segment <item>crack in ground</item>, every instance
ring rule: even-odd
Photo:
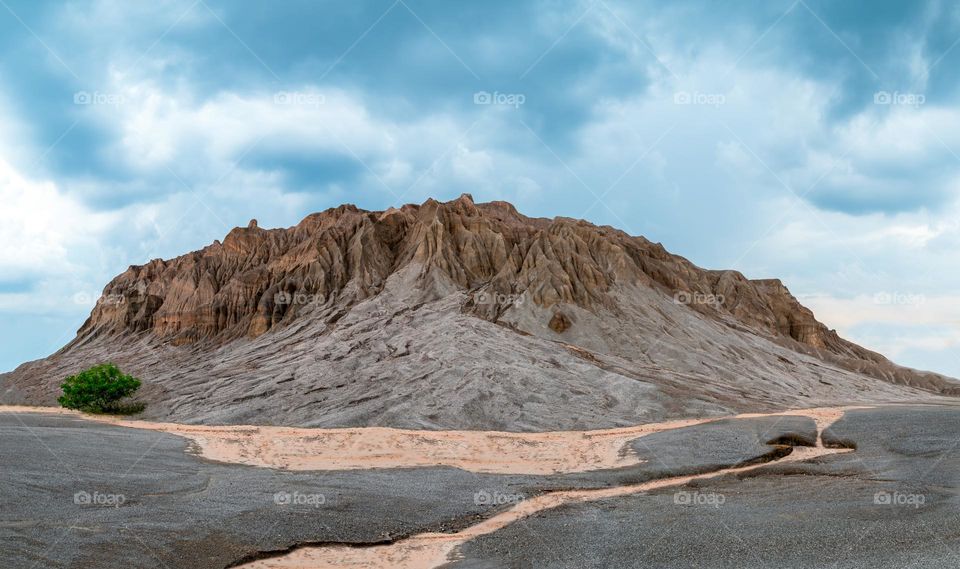
[[[854,451],[848,448],[828,448],[823,443],[823,431],[844,415],[841,410],[827,417],[816,415],[818,434],[815,446],[794,446],[779,444],[769,453],[741,464],[706,473],[668,477],[636,484],[584,490],[564,490],[547,492],[523,501],[472,526],[452,533],[427,532],[382,543],[348,544],[339,543],[315,544],[298,544],[279,554],[260,554],[257,559],[238,563],[231,566],[246,569],[318,569],[352,567],[359,569],[369,569],[385,567],[401,569],[432,569],[446,564],[455,559],[460,546],[478,537],[489,534],[532,515],[570,503],[584,502],[642,493],[663,488],[684,486],[692,482],[712,479],[730,474],[749,473],[769,465],[779,465],[805,461],[825,456]],[[781,442],[806,442],[780,438],[771,440]]]

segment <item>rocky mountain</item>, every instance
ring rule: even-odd
[[[262,229],[254,221],[197,252],[132,267],[111,281],[74,340],[53,355],[0,376],[0,401],[53,405],[62,377],[96,363],[111,360],[144,379],[148,417],[187,422],[337,426],[384,425],[401,427],[530,430],[610,427],[673,417],[839,403],[938,398],[960,394],[960,385],[949,378],[896,366],[884,357],[840,338],[800,304],[779,280],[749,280],[737,271],[705,270],[643,238],[571,218],[528,218],[507,202],[476,203],[466,194],[458,199],[372,212],[347,205],[310,215],[290,229]]]

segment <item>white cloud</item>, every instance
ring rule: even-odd
[[[395,126],[376,122],[368,115],[364,107],[341,91],[322,92],[316,89],[306,89],[289,96],[318,101],[314,103],[278,103],[274,93],[244,95],[223,93],[204,101],[197,101],[187,93],[168,93],[147,84],[139,84],[123,89],[128,102],[118,109],[120,116],[106,116],[121,132],[118,153],[138,168],[145,170],[171,164],[196,163],[200,160],[220,166],[227,165],[255,147],[293,155],[320,153],[349,154],[351,150],[366,156],[389,153],[395,144]]]
[[[92,212],[76,200],[59,192],[54,183],[48,181],[38,182],[28,180],[0,157],[0,202],[4,203],[0,211],[0,270],[11,273],[24,272],[31,274],[67,274],[78,269],[69,256],[70,248],[95,246],[97,237],[105,232],[117,218],[112,215]]]
[[[457,100],[400,101],[405,117],[385,116],[380,104],[384,94],[341,85],[292,83],[267,87],[206,92],[187,78],[209,63],[174,38],[208,24],[223,32],[208,10],[187,0],[138,5],[116,0],[69,4],[60,17],[64,41],[83,36],[82,57],[63,56],[85,78],[98,79],[104,94],[121,98],[121,104],[66,106],[88,126],[113,137],[112,143],[93,149],[135,181],[124,183],[98,178],[44,180],[23,166],[38,156],[28,127],[13,134],[7,120],[0,141],[0,188],[5,206],[0,212],[0,268],[7,274],[36,276],[37,286],[61,296],[76,290],[96,290],[126,264],[196,249],[256,216],[264,226],[290,225],[312,210],[351,201],[368,208],[391,204],[400,193],[407,202],[471,191],[477,199],[507,199],[530,214],[584,216],[597,196],[611,188],[604,205],[593,206],[588,217],[663,241],[670,250],[717,269],[735,265],[752,277],[781,276],[797,294],[826,291],[807,300],[825,322],[856,335],[869,325],[947,327],[959,319],[949,292],[960,287],[958,207],[954,200],[960,149],[960,111],[927,103],[918,107],[871,105],[873,93],[863,93],[865,110],[848,119],[835,117],[836,96],[850,96],[841,76],[807,73],[776,59],[779,27],[741,59],[762,30],[734,18],[721,37],[710,33],[699,43],[675,27],[689,15],[681,5],[657,9],[596,6],[563,41],[582,41],[580,27],[610,43],[593,70],[583,70],[577,81],[556,85],[555,99],[583,103],[587,122],[576,132],[553,137],[567,119],[536,100],[534,88],[523,108],[463,108]],[[356,169],[357,174],[331,175],[326,187],[304,189],[284,176],[282,161],[290,160]],[[503,59],[523,52],[514,39],[491,34],[463,56],[478,70],[499,68]],[[838,195],[868,202],[881,198],[936,207],[855,215],[816,209]],[[591,5],[586,1],[542,13],[530,25],[552,39],[565,32]],[[866,339],[898,353],[897,345],[932,348],[944,344],[877,329]],[[429,36],[417,37],[417,47],[401,46],[422,65],[450,55]],[[878,305],[872,302],[875,292],[905,290],[926,297],[924,306]],[[927,79],[919,42],[903,56],[919,86]],[[87,199],[121,208],[113,214],[97,214],[84,204]],[[147,53],[150,43],[176,22],[175,32]],[[518,121],[522,117],[552,146],[548,149]],[[704,99],[680,105],[674,97],[681,92]],[[561,45],[543,60],[548,63],[569,45]],[[0,298],[13,311],[13,294]],[[71,280],[56,285],[54,274]],[[527,81],[545,79],[534,72]],[[656,51],[669,71],[648,50]]]
[[[960,327],[960,296],[954,295],[931,296],[920,292],[900,290],[878,290],[871,294],[859,294],[851,298],[845,298],[823,295],[801,296],[801,300],[814,311],[818,318],[831,326],[841,329],[849,329],[866,324],[940,325],[946,323],[953,323]]]
[[[860,294],[852,298],[839,298],[825,295],[805,296],[799,300],[813,310],[818,319],[830,326],[835,327],[842,336],[894,359],[915,350],[930,352],[951,353],[960,346],[960,296],[954,295],[929,296],[922,293],[898,290],[882,290],[872,294]]]
[[[92,212],[75,199],[65,195],[51,182],[30,180],[18,172],[6,161],[0,158],[0,240],[0,284],[6,284],[7,291],[0,292],[0,311],[38,314],[53,313],[61,314],[82,313],[89,310],[103,285],[99,259],[104,236],[118,221],[119,215]]]

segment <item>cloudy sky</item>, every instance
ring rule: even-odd
[[[707,268],[736,268],[752,278],[778,277],[824,321],[847,337],[908,365],[960,376],[960,201],[960,8],[953,2],[762,0],[737,2],[604,0],[452,2],[448,0],[255,1],[195,0],[82,0],[59,2],[0,0],[0,275],[0,371],[49,354],[69,340],[110,278],[130,265],[195,250],[256,217],[263,227],[291,226],[309,213],[349,201],[369,210],[471,192],[477,201],[505,198],[529,215],[581,217],[643,235]]]

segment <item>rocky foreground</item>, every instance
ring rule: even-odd
[[[262,229],[254,221],[199,251],[130,268],[107,285],[98,304],[73,341],[52,356],[0,376],[0,403],[53,405],[63,377],[100,362],[112,361],[143,379],[147,417],[189,423],[334,427],[379,425],[408,428],[528,431],[606,428],[660,420],[862,402],[935,400],[960,394],[959,384],[943,376],[899,367],[882,356],[840,338],[797,301],[779,280],[749,280],[736,271],[705,270],[643,238],[569,218],[528,218],[506,202],[476,204],[468,194],[446,204],[432,201],[376,213],[346,205],[309,216],[292,229]]]
[[[956,406],[882,406],[877,408],[800,410],[769,416],[742,416],[691,425],[647,425],[647,432],[630,435],[620,453],[635,458],[630,464],[536,475],[470,471],[445,465],[447,449],[419,454],[414,465],[301,471],[247,466],[249,455],[210,461],[207,448],[195,449],[187,439],[145,422],[133,429],[71,414],[0,407],[0,504],[0,566],[15,568],[109,569],[114,568],[265,569],[499,567],[619,567],[788,568],[833,567],[855,569],[956,566],[960,537],[957,533],[960,460],[955,450],[960,432],[960,413]],[[509,434],[534,449],[542,445],[541,434]],[[278,441],[272,434],[261,441],[267,455]],[[496,454],[476,457],[496,466]],[[341,449],[327,448],[317,454],[339,454]],[[433,456],[441,459],[432,466],[421,461]],[[469,434],[441,433],[451,438]]]

